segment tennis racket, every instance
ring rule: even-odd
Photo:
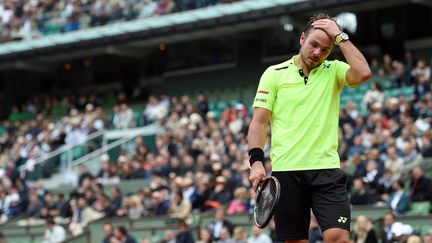
[[[280,195],[280,184],[276,177],[270,176],[272,177],[268,177],[258,185],[256,196],[256,202],[254,208],[254,216],[255,224],[260,228],[265,228],[270,221],[273,215],[274,209],[278,202]]]

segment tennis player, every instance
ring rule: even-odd
[[[265,178],[266,174],[263,164],[264,158],[263,148],[265,141],[268,122],[271,121],[271,151],[272,175],[279,180],[281,187],[280,201],[275,208],[274,214],[277,238],[286,242],[307,242],[311,208],[323,232],[324,242],[349,242],[350,210],[346,187],[346,175],[340,168],[340,160],[337,152],[338,144],[338,122],[341,90],[345,86],[354,87],[368,79],[372,75],[368,64],[361,52],[350,42],[347,34],[343,33],[333,18],[325,14],[318,14],[310,18],[300,37],[301,48],[299,54],[284,62],[267,68],[260,80],[254,104],[253,120],[250,125],[248,137],[251,170],[249,178],[255,191],[259,182]],[[332,61],[326,60],[335,45],[339,47],[348,63],[336,60]]]

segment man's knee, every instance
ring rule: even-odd
[[[343,229],[337,228],[332,228],[325,230],[323,233],[324,242],[333,243],[348,243],[350,239],[349,235],[349,231]]]

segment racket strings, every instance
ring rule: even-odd
[[[275,183],[270,182],[264,184],[262,189],[261,190],[261,195],[259,199],[256,203],[257,203],[257,223],[260,224],[264,224],[266,220],[270,217],[272,213],[272,209],[274,206],[276,198],[276,187]]]

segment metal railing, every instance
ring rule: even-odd
[[[106,153],[110,150],[118,146],[125,144],[139,136],[147,136],[151,135],[160,134],[164,132],[164,128],[158,124],[152,124],[145,127],[139,128],[135,128],[126,130],[122,130],[106,131],[104,135],[104,140],[111,139],[117,139],[114,142],[107,144],[107,142],[104,142],[102,147],[96,150],[89,153],[82,157],[72,161],[68,164],[71,166],[70,168],[76,167],[84,163],[89,160],[91,160]]]
[[[91,134],[85,139],[83,143],[73,144],[67,144],[62,146],[57,149],[46,154],[43,154],[37,158],[35,160],[34,166],[42,165],[46,163],[48,161],[56,157],[61,155],[63,153],[67,153],[66,159],[66,163],[70,163],[73,159],[73,149],[83,145],[104,135],[105,131],[104,130],[100,130]],[[25,169],[25,163],[19,167],[18,170],[20,171],[21,175],[24,173]]]
[[[99,168],[100,164],[97,160],[102,155],[120,146],[130,151],[134,145],[132,140],[139,136],[149,136],[164,133],[164,128],[160,125],[156,123],[144,127],[140,127],[122,130],[103,130],[90,134],[82,143],[70,145],[64,145],[56,150],[37,158],[34,164],[34,169],[31,171],[26,171],[26,162],[18,168],[22,178],[25,178],[30,181],[40,178],[50,178],[55,174],[73,173],[77,171],[79,165],[88,162],[95,169]],[[96,143],[91,141],[98,139],[100,140]],[[73,175],[68,176],[73,179]],[[78,151],[78,155],[74,152]]]

